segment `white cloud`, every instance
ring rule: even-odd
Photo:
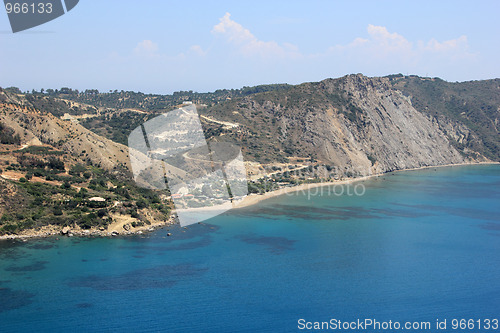
[[[411,47],[411,43],[410,43],[402,36],[396,33],[390,33],[386,27],[369,24],[367,28],[367,33],[371,36],[373,40],[381,44],[393,47],[405,47],[403,48]]]
[[[272,58],[295,57],[299,56],[298,48],[294,45],[286,43],[281,45],[274,41],[261,41],[242,25],[231,19],[231,13],[226,13],[220,20],[218,24],[213,27],[212,32],[213,34],[225,37],[226,41],[228,42],[238,49],[239,52],[246,56],[259,56],[265,58]]]
[[[386,27],[373,25],[369,24],[367,28],[367,31],[371,39],[369,40],[373,46],[377,48],[384,53],[401,52],[412,52],[412,43],[407,40],[402,36],[396,33],[390,33]]]
[[[219,24],[215,25],[212,30],[212,33],[225,35],[228,41],[240,44],[246,42],[252,42],[256,40],[256,37],[247,29],[238,23],[230,19],[231,14],[227,12],[220,20]]]
[[[207,53],[207,51],[203,50],[203,48],[199,45],[192,45],[189,50],[193,53],[200,56],[205,56]]]
[[[436,39],[432,39],[425,44],[421,42],[419,45],[420,49],[425,51],[436,52],[446,52],[459,50],[460,51],[466,52],[468,48],[468,41],[466,36],[464,34],[458,38],[442,42],[438,42]]]
[[[474,54],[470,53],[466,36],[462,36],[458,38],[440,42],[433,38],[427,42],[421,41],[410,41],[400,34],[394,32],[390,32],[385,26],[377,26],[371,24],[367,26],[367,38],[357,37],[351,42],[345,45],[337,45],[329,48],[326,52],[314,57],[335,57],[343,61],[353,64],[358,64],[361,68],[365,65],[376,66],[392,72],[403,71],[403,69],[412,70],[417,70],[420,68],[428,68],[438,64],[445,65],[452,65],[446,61],[454,61],[462,59],[470,59],[474,57]]]
[[[450,78],[449,73],[458,73],[457,68],[470,68],[476,60],[471,55],[466,36],[445,40],[429,39],[424,41],[416,39],[410,40],[403,35],[384,26],[367,25],[365,33],[352,37],[351,41],[328,48],[329,44],[327,33],[323,39],[324,49],[318,53],[301,53],[297,45],[270,40],[261,40],[248,29],[233,19],[227,12],[211,29],[212,40],[206,38],[186,45],[183,49],[167,42],[159,44],[151,40],[142,40],[126,54],[112,53],[108,60],[119,76],[126,69],[132,68],[142,75],[169,77],[183,77],[177,83],[186,88],[193,82],[197,82],[199,73],[211,73],[205,76],[217,78],[210,81],[210,89],[229,85],[249,85],[267,82],[285,82],[294,83],[319,80],[326,77],[332,77],[361,72],[367,75],[384,75],[392,73],[412,73]],[[157,79],[156,84],[164,86],[163,80]]]
[[[232,19],[230,13],[226,13],[212,29],[213,34],[221,37],[241,54],[247,57],[275,58],[280,59],[288,58],[299,59],[313,59],[319,57],[338,56],[346,58],[351,62],[355,60],[367,63],[372,63],[376,61],[384,61],[402,63],[415,65],[424,58],[427,59],[431,56],[446,56],[455,58],[469,55],[467,37],[463,36],[443,42],[432,39],[428,42],[418,41],[410,41],[400,34],[389,31],[387,27],[368,24],[367,29],[367,36],[354,38],[352,42],[345,45],[338,45],[327,48],[325,52],[318,54],[302,54],[296,45],[285,43],[280,44],[275,41],[267,41],[259,40],[251,31]],[[191,50],[202,55],[207,54],[200,47],[195,45]]]
[[[134,54],[138,56],[147,57],[158,57],[159,55],[159,49],[158,44],[155,43],[150,40],[144,40],[140,42],[139,42],[135,48],[134,49]]]

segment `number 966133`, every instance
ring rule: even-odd
[[[5,7],[8,14],[14,13],[15,14],[51,14],[53,9],[52,7],[52,3],[48,2],[49,3],[36,3],[38,4],[33,3],[27,4],[29,3],[12,3],[6,2]]]

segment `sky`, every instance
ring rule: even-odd
[[[296,84],[338,77],[353,73],[362,73],[368,76],[381,76],[400,73],[443,78],[448,81],[465,81],[496,78],[500,77],[499,55],[500,51],[500,1],[293,1],[179,1],[81,0],[75,8],[57,19],[26,31],[12,34],[5,10],[0,9],[0,87],[16,86],[24,90],[69,87],[76,89],[127,90],[164,94],[182,90],[203,92],[274,83]]]

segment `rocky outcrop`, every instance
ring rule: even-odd
[[[397,90],[393,89],[386,78],[369,78],[359,75],[350,75],[343,80],[341,86],[358,110],[354,121],[343,115],[344,121],[339,123],[336,128],[340,126],[341,132],[346,133],[343,137],[338,137],[337,142],[347,137],[350,149],[341,149],[345,156],[352,156],[352,165],[361,164],[366,168],[370,166],[366,160],[370,155],[370,163],[375,162],[373,168],[375,172],[381,172],[425,166],[460,163],[464,162],[464,158],[450,143],[446,135],[432,119],[417,111],[412,105],[410,100]],[[340,133],[334,129],[332,133]],[[358,126],[361,122],[364,126]]]
[[[340,173],[350,173],[362,175],[426,166],[462,163],[467,160],[450,142],[450,132],[456,133],[458,140],[472,136],[470,132],[464,125],[453,128],[443,128],[444,124],[414,108],[410,99],[392,87],[387,78],[369,78],[359,74],[336,79],[329,79],[316,83],[309,83],[297,86],[279,94],[267,94],[250,96],[235,104],[238,115],[242,115],[245,119],[240,116],[239,122],[247,126],[250,131],[257,132],[258,140],[242,142],[251,158],[252,152],[259,149],[270,152],[279,147],[293,156],[312,157],[319,160],[324,164],[337,167]],[[232,114],[226,113],[227,119],[236,120]]]

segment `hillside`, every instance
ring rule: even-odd
[[[406,77],[394,75],[390,77],[392,86],[411,98],[413,106],[419,111],[435,119],[441,129],[450,135],[449,139],[456,148],[460,150],[468,149],[479,152],[488,158],[496,161],[500,160],[500,79],[455,83],[447,82],[437,78],[422,78],[414,76]]]
[[[498,140],[498,136],[488,138],[454,118],[438,118],[428,112],[420,112],[413,104],[412,99],[393,87],[389,78],[370,78],[360,75],[351,75],[338,79],[329,79],[315,83],[305,83],[291,88],[285,92],[266,92],[224,102],[210,108],[201,109],[202,114],[240,124],[240,129],[231,130],[223,137],[241,143],[249,159],[267,163],[278,160],[283,162],[294,157],[317,160],[324,164],[350,170],[363,175],[374,173],[424,166],[487,160],[492,154],[487,155],[472,142],[484,144],[483,140]],[[462,142],[462,146],[455,143]]]
[[[196,102],[205,135],[209,142],[231,142],[242,147],[251,193],[260,193],[280,187],[310,182],[330,181],[419,167],[474,162],[500,161],[500,138],[498,134],[500,119],[500,80],[451,83],[436,79],[397,75],[373,78],[357,74],[334,79],[296,85],[271,85],[206,93],[180,92],[173,95],[151,95],[127,92],[100,93],[92,90],[81,93],[67,88],[41,93],[23,94],[14,88],[0,90],[0,167],[3,172],[0,187],[3,193],[0,203],[0,233],[15,233],[27,229],[37,228],[56,220],[59,227],[72,224],[82,228],[109,228],[120,221],[119,225],[146,224],[158,219],[166,219],[171,205],[168,191],[143,190],[133,184],[129,167],[127,137],[133,129],[148,120],[189,100]],[[88,202],[92,196],[104,197],[106,202],[102,208]],[[40,203],[48,217],[41,218]]]
[[[132,180],[128,166],[128,148],[96,134],[71,120],[62,120],[49,113],[36,109],[25,96],[0,90],[0,192],[0,234],[22,234],[31,229],[31,234],[42,235],[61,232],[107,234],[113,231],[120,233],[148,228],[153,224],[165,223],[169,216],[170,206],[168,202],[162,203],[161,199],[167,193],[159,193],[137,187]]]

